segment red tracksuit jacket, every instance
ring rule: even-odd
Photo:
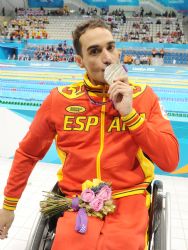
[[[14,210],[19,199],[26,185],[29,176],[37,161],[43,158],[55,138],[58,153],[62,161],[62,169],[58,172],[59,187],[68,195],[79,194],[81,191],[81,184],[86,180],[91,180],[97,178],[112,183],[113,193],[114,198],[122,197],[133,194],[143,193],[154,176],[154,167],[153,162],[163,170],[169,172],[175,169],[178,163],[178,144],[169,121],[161,111],[158,98],[149,86],[144,85],[140,85],[130,82],[133,88],[133,109],[131,113],[125,117],[121,117],[106,93],[106,86],[94,86],[85,74],[83,81],[64,87],[54,88],[39,109],[31,125],[29,130],[16,151],[12,167],[4,193],[5,195],[4,208]],[[145,157],[146,154],[151,160]]]

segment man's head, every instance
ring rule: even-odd
[[[106,67],[110,64],[119,62],[119,53],[115,46],[115,43],[111,32],[109,28],[103,21],[98,19],[99,20],[91,20],[78,26],[73,33],[73,43],[77,54],[76,61],[81,68],[85,68],[92,83],[97,84],[101,84],[106,83],[104,79],[104,71]]]

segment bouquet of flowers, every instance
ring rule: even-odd
[[[75,230],[81,233],[85,233],[87,229],[87,220],[88,220],[87,216],[94,216],[103,219],[108,213],[113,213],[115,209],[115,205],[113,204],[112,195],[111,184],[102,181],[98,179],[93,179],[93,181],[88,181],[90,180],[85,181],[82,185],[82,191],[81,195],[76,197],[70,198],[59,195],[52,192],[45,192],[47,199],[40,202],[41,212],[45,215],[50,217],[61,212],[70,211],[78,211],[76,222]]]

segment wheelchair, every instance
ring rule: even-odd
[[[149,216],[148,243],[148,250],[171,250],[171,234],[170,217],[171,219],[170,212],[170,193],[163,193],[163,184],[160,180],[155,180],[149,187],[148,191],[151,193],[151,197],[152,199],[149,211]],[[39,213],[36,218],[31,232],[27,243],[26,250],[50,250],[55,236],[55,232],[57,221],[60,215],[61,214],[51,217],[52,218],[47,218],[40,213]],[[58,187],[57,182],[52,191],[58,194],[62,194]]]

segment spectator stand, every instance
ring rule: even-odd
[[[135,44],[134,49],[135,54],[130,54],[133,58],[133,62],[144,64],[147,62],[148,64],[152,63],[150,59],[152,57],[151,53],[152,47],[143,49],[145,43],[156,42],[157,45],[150,44],[158,49],[162,48],[157,44],[165,44],[167,43],[176,45],[176,43],[183,43],[183,31],[182,20],[179,18],[168,16],[159,16],[155,17],[152,13],[139,13],[134,13],[135,16],[120,9],[111,11],[104,9],[101,14],[103,18],[111,28],[116,42],[123,41],[130,41]],[[14,40],[15,38],[13,34],[14,29],[22,27],[21,32],[17,35],[17,39],[24,39],[29,44],[33,38],[33,44],[35,44],[35,39],[40,40],[50,39],[44,42],[45,46],[50,45],[50,41],[55,39],[57,41],[52,45],[55,45],[59,41],[72,39],[70,30],[73,30],[78,23],[90,18],[97,17],[98,11],[93,8],[88,8],[88,11],[84,10],[84,15],[82,15],[84,9],[80,7],[80,11],[74,13],[66,16],[63,12],[61,17],[58,11],[53,12],[48,10],[33,10],[17,9],[17,15],[22,15],[13,20],[12,20],[8,26],[10,36],[9,39]],[[173,63],[173,59],[179,64],[187,64],[187,54],[183,55],[185,53],[178,53],[165,49],[164,59],[164,63]],[[22,54],[27,54],[26,58],[32,59],[37,49],[35,46],[29,45],[30,46],[24,50]],[[138,41],[140,43],[139,48],[135,48]],[[180,39],[177,39],[177,32],[180,36]],[[40,42],[36,42],[37,46],[39,46]],[[172,56],[170,53],[176,53]],[[160,65],[163,60],[160,59]],[[162,34],[166,31],[166,35]],[[44,14],[44,17],[39,15]],[[128,53],[129,49],[125,52]],[[125,45],[126,49],[127,45]]]
[[[142,49],[142,50],[134,48],[127,48],[126,50],[122,49],[121,52],[121,61],[125,63],[131,64],[133,63],[139,65],[139,64],[158,65],[160,66],[164,64],[174,64],[175,61],[175,64],[188,65],[188,49],[186,50],[167,49],[163,50],[159,49],[156,49],[156,54],[154,57],[152,54],[152,49]],[[131,57],[132,59],[129,58]]]
[[[65,39],[63,43],[62,41],[57,44],[45,44],[41,45],[37,44],[32,44],[28,45],[18,57],[18,60],[33,60],[42,61],[69,62],[74,62],[74,57],[75,53],[73,47],[68,45],[67,44],[66,40]]]

